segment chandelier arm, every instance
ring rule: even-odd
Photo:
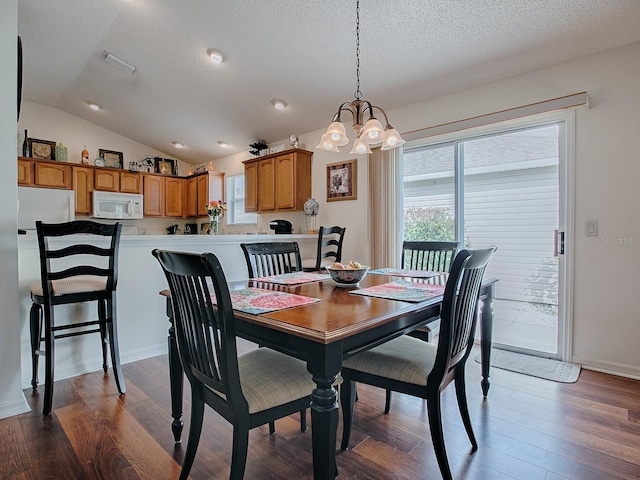
[[[352,102],[343,102],[345,103],[341,104],[337,112],[334,116],[333,118],[333,122],[338,121],[342,121],[341,118],[341,113],[344,111],[349,111],[352,115],[354,119],[356,117],[356,113],[355,109],[352,104]]]
[[[388,118],[385,112],[382,108],[375,105],[373,105],[368,102],[366,103],[369,103],[369,107],[371,111],[370,115],[374,114],[373,113],[373,110],[374,108],[380,111],[383,115],[385,119],[385,122],[386,126],[390,126],[388,119]]]

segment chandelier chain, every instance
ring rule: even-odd
[[[359,23],[360,25],[359,10],[359,0],[356,0],[356,75],[357,79],[356,86],[356,91],[354,95],[357,100],[360,100],[362,95],[360,91],[360,32]]]

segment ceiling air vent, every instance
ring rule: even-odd
[[[106,51],[104,51],[102,55],[102,59],[106,62],[119,69],[129,74],[133,74],[135,72],[136,68]]]

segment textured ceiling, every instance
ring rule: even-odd
[[[24,46],[24,100],[52,106],[194,164],[248,149],[248,144],[261,138],[270,143],[327,126],[340,103],[352,99],[355,88],[355,0],[187,0],[19,0],[18,31]],[[640,41],[640,0],[361,0],[361,90],[364,98],[387,110],[605,50]],[[137,67],[134,74],[126,74],[101,60],[104,50]],[[205,55],[210,47],[224,51],[228,61],[216,66]],[[272,98],[284,98],[290,107],[276,112],[270,104]],[[86,107],[89,100],[105,107],[98,113]],[[185,143],[186,148],[177,152],[170,143],[175,140]],[[218,146],[219,139],[230,144],[226,150]]]

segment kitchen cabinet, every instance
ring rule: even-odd
[[[304,203],[311,195],[311,162],[312,152],[299,149],[292,149],[283,152],[243,162],[245,166],[245,211],[269,212],[274,211],[295,211],[302,210]]]
[[[185,193],[186,179],[175,177],[168,177],[164,179],[165,181],[165,202],[164,215],[167,217],[185,217]]]
[[[34,180],[33,185],[44,187],[52,188],[71,189],[72,185],[72,174],[70,165],[53,162],[34,161]]]
[[[143,190],[142,179],[142,175],[138,173],[126,171],[122,172],[121,170],[120,174],[120,187],[119,191],[123,193],[141,194]]]
[[[187,217],[196,217],[198,213],[198,209],[197,202],[198,199],[197,194],[197,177],[191,177],[186,180],[186,206],[185,208]]]
[[[33,161],[29,160],[25,158],[18,158],[18,168],[17,172],[18,180],[18,185],[28,186],[33,184],[34,170]]]
[[[245,212],[258,212],[258,197],[257,195],[258,187],[257,183],[258,179],[258,162],[254,162],[245,165],[244,175],[245,187]]]
[[[75,199],[75,214],[91,215],[92,211],[92,200],[91,195],[94,189],[94,173],[92,168],[79,166],[72,166],[73,182],[73,187]]]
[[[94,186],[95,190],[114,192],[120,192],[120,171],[113,169],[95,169]]]
[[[165,190],[165,178],[158,175],[150,175],[144,174],[143,177],[143,204],[143,212],[144,216],[160,217],[164,216]]]
[[[197,216],[207,216],[208,214],[206,207],[209,203],[210,200],[220,200],[225,201],[224,192],[224,172],[210,171],[197,176],[197,204],[196,206]]]

